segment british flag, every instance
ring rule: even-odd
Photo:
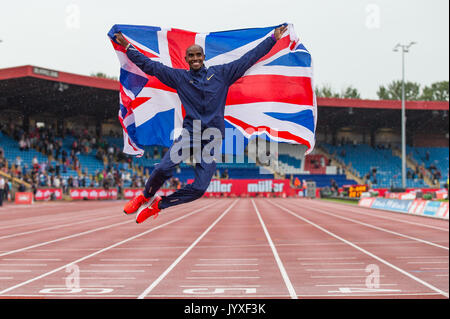
[[[184,115],[183,107],[176,91],[162,83],[157,79],[144,73],[129,60],[123,47],[117,44],[114,39],[114,33],[121,32],[134,47],[149,58],[174,68],[189,69],[184,59],[186,48],[195,43],[205,48],[205,67],[227,63],[236,60],[271,35],[277,26],[206,33],[198,33],[179,29],[129,25],[114,25],[108,34],[119,59],[121,67],[120,74],[120,101],[119,120],[122,126],[124,135],[124,153],[141,156],[145,145],[157,145],[170,146],[174,138],[180,134]],[[296,35],[292,24],[288,24],[288,30],[267,55],[262,58],[229,88],[225,109],[225,128],[234,130],[231,140],[241,133],[246,141],[256,136],[262,136],[273,141],[306,145],[308,154],[314,148],[317,119],[317,108],[313,82],[313,71],[311,55]],[[224,146],[229,139],[226,132]]]

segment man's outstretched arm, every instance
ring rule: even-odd
[[[273,36],[269,37],[263,41],[257,46],[245,54],[239,59],[225,65],[225,75],[228,79],[228,82],[230,85],[243,76],[244,73],[260,59],[268,53],[279,39],[283,36],[284,33],[287,29],[287,25],[282,25],[274,30]]]
[[[126,49],[126,53],[129,59],[145,73],[156,77],[163,83],[171,87],[176,89],[179,78],[178,70],[166,66],[159,62],[153,61],[140,52],[129,43],[120,32],[114,34],[118,43]]]

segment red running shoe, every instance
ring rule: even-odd
[[[138,224],[143,222],[151,216],[156,216],[153,218],[156,218],[161,209],[158,207],[160,200],[161,202],[161,197],[157,195],[155,195],[149,203],[142,206],[138,211],[138,213],[136,217],[136,223],[139,223]]]
[[[145,198],[142,192],[140,194],[131,200],[125,205],[123,210],[125,214],[131,214],[136,212],[142,205],[143,204],[149,202],[149,199]]]

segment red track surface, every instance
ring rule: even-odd
[[[349,205],[305,199],[202,199],[185,205],[167,209],[156,219],[151,219],[142,224],[136,224],[133,217],[122,214],[123,202],[76,202],[41,203],[26,207],[8,204],[0,209],[0,298],[269,298],[385,298],[449,298],[449,221],[378,211]]]

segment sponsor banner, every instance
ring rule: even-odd
[[[386,210],[397,212],[406,213],[413,215],[426,216],[439,218],[444,219],[449,219],[449,202],[444,202],[425,200],[420,199],[418,200],[400,200],[396,199],[374,198],[361,198],[358,205],[364,207]]]
[[[264,179],[266,180],[258,179],[237,179],[235,180],[212,180],[209,185],[205,193],[206,196],[216,195],[231,196],[247,196],[245,195],[253,196],[257,195],[262,196],[269,196],[274,193],[278,196],[288,196],[295,195],[295,191],[291,189],[289,179]],[[192,183],[194,180],[188,180],[188,183]]]
[[[32,204],[33,202],[33,193],[29,192],[16,192],[15,195],[15,204]]]
[[[405,193],[411,193],[422,192],[423,194],[427,193],[431,193],[439,191],[441,189],[435,188],[407,188],[406,190],[405,188]],[[386,194],[389,193],[389,189],[387,188],[375,188],[371,191],[376,191],[378,192],[380,197],[386,197]]]
[[[447,189],[441,189],[435,192],[436,196],[436,199],[448,199],[448,193]]]
[[[410,192],[396,193],[386,192],[384,197],[386,198],[393,199],[412,200],[416,199],[416,193],[414,192]]]
[[[95,200],[117,199],[118,192],[117,189],[112,189],[106,190],[102,188],[76,188],[70,190],[70,195],[71,199],[76,200],[84,199]]]
[[[139,193],[143,191],[143,189],[139,188],[125,188],[124,191],[124,198],[127,199],[131,199],[138,195]],[[176,190],[172,189],[161,189],[157,191],[156,194],[160,196],[168,196],[174,192]]]
[[[375,198],[365,197],[364,197],[359,200],[358,205],[364,207],[368,207],[370,208],[375,200]]]
[[[439,203],[441,204],[438,210],[437,211],[436,217],[447,219],[449,219],[449,202],[443,202]]]
[[[411,206],[409,212],[410,214],[421,215],[446,219],[449,219],[449,203],[447,202],[432,201],[424,200],[415,200]]]
[[[415,215],[423,215],[423,213],[427,200],[414,200],[411,206],[410,205],[409,213]]]
[[[38,189],[37,190],[34,199],[37,201],[45,200],[49,200],[52,194],[54,194],[56,200],[61,200],[63,196],[62,189],[58,188],[46,188],[44,189],[40,188]]]
[[[376,198],[371,207],[377,209],[387,210],[392,211],[404,213],[408,213],[410,207],[413,201],[411,200],[388,199],[382,198]]]
[[[437,216],[437,212],[440,207],[440,202],[427,201],[427,202],[424,208],[423,213],[424,215],[433,217]]]

